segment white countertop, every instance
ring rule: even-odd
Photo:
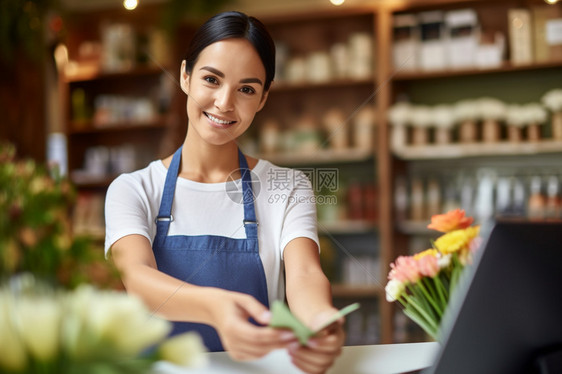
[[[439,347],[438,343],[432,342],[425,343],[396,344],[378,345],[350,346],[343,347],[343,352],[329,372],[333,374],[393,374],[407,372],[431,366],[438,351]],[[225,352],[207,353],[209,357],[209,366],[197,369],[188,369],[179,367],[163,362],[156,364],[155,373],[160,374],[274,374],[299,374],[303,373],[292,364],[286,350],[277,350],[258,360],[245,362],[234,362]]]

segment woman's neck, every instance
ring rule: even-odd
[[[188,136],[184,142],[182,152],[182,160],[179,175],[180,177],[203,183],[218,183],[225,182],[233,172],[236,173],[239,168],[238,151],[238,145],[233,141],[226,144],[217,146],[201,141],[196,141]],[[236,178],[236,174],[231,176]]]

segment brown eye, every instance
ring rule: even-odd
[[[203,79],[208,83],[213,84],[215,84],[213,85],[218,84],[218,80],[214,77],[210,76],[206,76]]]
[[[248,86],[244,86],[246,87],[242,87],[240,91],[246,94],[253,95],[251,94],[255,94],[255,90],[252,87]]]

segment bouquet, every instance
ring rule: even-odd
[[[465,216],[464,210],[457,209],[444,214],[433,216],[428,228],[445,233],[431,243],[433,247],[412,256],[400,256],[390,265],[389,280],[385,288],[387,301],[392,302],[398,302],[403,308],[405,314],[422,328],[428,335],[437,341],[441,319],[446,309],[451,295],[465,266],[471,263],[472,254],[479,244],[479,226],[472,226],[473,218]]]
[[[0,280],[7,279],[15,274],[29,272],[42,279],[67,288],[72,288],[81,283],[94,281],[99,284],[115,285],[118,278],[116,273],[103,258],[103,250],[95,248],[88,237],[77,237],[73,235],[70,220],[70,216],[76,195],[75,190],[70,182],[31,160],[16,160],[15,149],[11,144],[0,144]]]
[[[112,374],[149,372],[156,361],[163,360],[182,366],[199,366],[205,364],[207,357],[200,336],[194,333],[187,333],[166,339],[172,323],[152,315],[139,299],[121,292],[95,289],[92,285],[83,284],[72,290],[55,288],[27,273],[12,277],[0,290],[0,373],[55,374]]]

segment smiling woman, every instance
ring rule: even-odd
[[[266,161],[245,156],[238,148],[237,140],[251,125],[255,115],[264,107],[275,71],[275,51],[273,41],[264,26],[256,19],[237,12],[226,12],[211,18],[195,34],[180,69],[180,85],[187,98],[188,131],[182,146],[171,156],[151,163],[147,168],[118,177],[108,189],[106,201],[106,249],[122,272],[127,291],[137,294],[158,314],[175,322],[173,332],[197,331],[211,351],[226,350],[233,359],[244,360],[262,357],[274,349],[287,348],[295,366],[309,373],[322,373],[330,367],[340,352],[344,339],[343,318],[323,329],[305,345],[300,345],[293,333],[268,326],[271,318],[268,308],[274,301],[287,299],[292,311],[313,331],[337,311],[331,303],[330,284],[320,268],[316,213],[311,184],[302,172],[276,166]],[[291,198],[284,201],[275,201],[270,198],[279,192]],[[242,191],[240,199],[232,199],[232,191]],[[274,183],[272,175],[283,179]]]
[[[246,131],[251,124],[256,113],[263,108],[267,98],[267,93],[262,82],[266,79],[266,72],[257,53],[248,40],[244,39],[226,39],[212,44],[202,51],[191,72],[186,71],[187,62],[182,63],[181,84],[182,90],[188,95],[187,106],[187,111],[189,122],[187,139],[200,144],[208,143],[214,145],[220,145],[231,143]],[[216,129],[225,131],[215,131]]]

